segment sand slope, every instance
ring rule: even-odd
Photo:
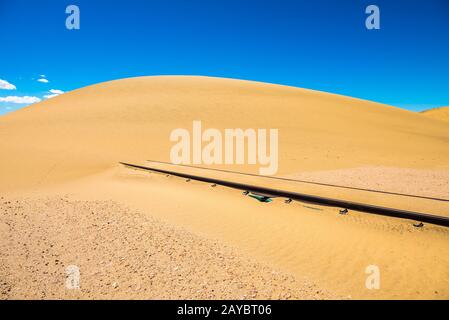
[[[373,165],[378,166],[421,168],[449,168],[449,131],[446,125],[411,112],[379,104],[351,98],[296,88],[252,82],[200,77],[144,77],[108,82],[77,90],[12,113],[0,118],[0,148],[2,155],[0,162],[1,190],[39,185],[72,179],[112,167],[119,161],[128,161],[149,159],[169,160],[169,152],[172,145],[168,138],[171,131],[176,128],[191,128],[193,120],[201,120],[204,127],[225,128],[279,128],[279,174],[293,174],[304,171],[333,169]],[[233,169],[257,172],[257,166],[237,166]]]
[[[66,196],[31,199],[1,199],[0,210],[2,215],[0,240],[0,299],[168,299],[299,299],[338,298],[305,281],[298,281],[290,274],[278,272],[274,269],[243,256],[234,249],[206,239],[179,228],[168,225],[145,214],[122,207],[111,201],[70,201]],[[64,285],[66,280],[66,266],[75,265],[80,269],[80,288],[68,290]],[[24,241],[23,234],[24,230],[30,238]],[[46,222],[43,227],[42,220]]]
[[[440,108],[436,108],[424,111],[421,113],[424,115],[431,118],[444,121],[449,122],[449,107],[442,107]]]
[[[79,264],[88,276],[88,290],[100,290],[103,298],[148,297],[143,291],[134,292],[134,282],[149,281],[146,271],[161,270],[168,264],[158,260],[150,267],[142,248],[166,254],[174,251],[173,262],[180,265],[179,274],[187,280],[167,293],[178,273],[164,270],[168,285],[144,287],[155,292],[157,297],[205,297],[191,290],[205,279],[210,283],[224,281],[224,286],[214,285],[209,289],[222,290],[220,294],[205,293],[207,297],[236,297],[234,279],[241,279],[245,293],[263,289],[262,297],[274,297],[279,290],[289,293],[291,297],[324,298],[333,296],[363,298],[449,298],[449,256],[444,254],[449,246],[449,229],[428,225],[420,229],[414,228],[411,221],[374,216],[351,211],[346,217],[338,214],[340,208],[324,207],[301,203],[284,204],[281,198],[269,204],[262,204],[241,195],[239,191],[173,178],[126,169],[116,163],[123,161],[145,163],[145,159],[169,160],[171,129],[191,127],[193,120],[201,120],[206,127],[225,128],[279,128],[279,175],[442,197],[447,196],[449,181],[449,129],[446,123],[392,107],[362,100],[296,88],[245,81],[199,77],[143,77],[109,82],[80,89],[0,117],[0,192],[4,198],[0,220],[3,240],[13,248],[0,257],[1,276],[7,285],[3,290],[6,297],[26,297],[20,288],[29,280],[39,284],[48,282],[47,272],[51,272],[55,283],[45,287],[44,293],[34,286],[27,297],[71,297],[59,287],[66,263]],[[251,182],[353,200],[449,215],[448,204],[316,187],[309,185],[275,183],[256,177]],[[117,268],[107,267],[112,275],[131,287],[118,289],[111,286],[112,278],[105,277],[102,263],[109,255],[114,262],[119,258],[114,251],[136,260],[137,273],[118,262]],[[232,255],[226,255],[224,265],[229,267],[235,277],[201,267],[207,256],[212,264],[219,258],[210,252],[230,246],[239,251],[234,264]],[[373,263],[382,269],[382,285],[380,290],[367,290],[365,268]],[[170,248],[142,239],[141,232],[159,234],[162,242],[173,241]],[[80,246],[70,251],[50,249],[48,242],[70,243],[71,238]],[[190,263],[179,254],[185,251],[186,243],[195,246],[203,243]],[[63,256],[63,266],[46,265],[48,258],[42,251]],[[258,166],[235,166],[226,169],[257,173]],[[267,265],[280,274],[293,275],[278,281],[270,276]],[[250,270],[236,266],[246,264],[246,254],[258,261]],[[115,235],[121,240],[126,235],[132,240],[129,252],[120,241],[112,241]],[[32,272],[26,267],[32,260],[39,266]],[[199,280],[190,270],[198,267],[202,272]],[[95,244],[91,250],[84,237],[92,237]],[[45,208],[39,203],[46,198],[52,199]],[[181,228],[182,232],[170,235],[172,227]],[[86,291],[82,297],[98,297]],[[106,226],[108,220],[117,221],[111,227]],[[58,225],[63,227],[64,233],[57,233]],[[267,278],[272,284],[264,286]],[[100,278],[108,284],[98,283]],[[37,212],[33,219],[27,218]]]

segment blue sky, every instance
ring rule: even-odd
[[[342,94],[385,103],[413,110],[449,105],[449,0],[443,0],[352,0],[257,0],[129,0],[125,1],[103,0],[0,0],[0,78],[17,89],[0,89],[0,114],[22,107],[27,104],[4,102],[7,96],[40,98],[65,91],[108,80],[145,75],[201,75],[236,78],[283,84]],[[372,3],[379,6],[381,13],[381,30],[367,30],[365,26],[365,8]],[[66,6],[76,4],[81,12],[81,30],[67,30],[65,26]],[[49,83],[37,82],[42,74]],[[9,86],[0,82],[0,88]]]

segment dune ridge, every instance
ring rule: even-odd
[[[230,128],[276,128],[280,130],[279,145],[279,174],[294,174],[305,171],[326,170],[374,165],[387,167],[434,168],[448,169],[449,150],[448,146],[449,134],[446,125],[411,112],[380,104],[326,93],[290,87],[245,81],[202,77],[172,77],[165,76],[134,78],[107,82],[73,91],[0,117],[0,146],[6,155],[0,159],[0,173],[4,179],[0,187],[9,189],[62,181],[91,174],[111,167],[120,161],[151,159],[169,161],[169,151],[172,144],[167,140],[172,129],[179,128],[190,128],[193,120],[202,120],[205,126],[219,129]],[[255,166],[246,165],[235,168],[256,172]]]
[[[438,120],[449,122],[449,107],[441,107],[439,108],[435,108],[423,111],[422,110],[422,114],[428,117]]]

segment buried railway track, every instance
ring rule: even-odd
[[[207,168],[199,166],[180,164],[174,164],[169,162],[154,160],[146,160],[149,162],[161,164],[198,169],[228,173],[247,176],[256,177],[275,180],[292,182],[323,186],[344,189],[369,192],[374,193],[378,193],[390,195],[430,200],[445,202],[449,202],[449,199],[426,196],[394,192],[389,191],[379,190],[341,185],[311,181],[280,177],[266,176],[261,175],[235,171],[213,168]]]
[[[214,184],[258,194],[270,195],[270,197],[279,197],[326,206],[336,207],[373,214],[399,218],[413,220],[420,222],[449,227],[449,217],[417,212],[379,206],[343,200],[324,197],[265,187],[212,178],[184,173],[175,171],[156,168],[123,162],[120,162],[120,164],[130,168],[170,175],[187,179],[199,181]]]

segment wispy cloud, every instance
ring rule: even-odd
[[[9,90],[16,90],[16,86],[12,84],[5,80],[0,79],[0,89]]]
[[[6,97],[0,97],[0,102],[5,102],[19,104],[30,104],[38,102],[42,101],[41,100],[40,98],[33,96],[8,96]]]
[[[44,98],[47,99],[53,98],[59,95],[60,94],[50,94],[48,95],[44,95]]]
[[[44,98],[48,99],[51,98],[52,98],[64,93],[64,91],[56,89],[53,89],[49,90],[49,92],[51,94],[45,95],[44,94]]]
[[[64,92],[64,91],[56,89],[53,89],[49,90],[50,93],[55,94],[63,94]]]
[[[49,83],[49,80],[47,79],[45,74],[42,74],[38,76],[41,78],[37,79],[38,82],[45,83]]]

